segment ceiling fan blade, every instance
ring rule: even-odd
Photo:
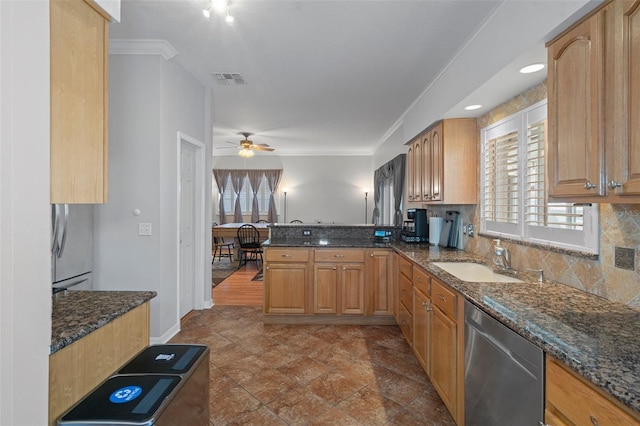
[[[232,144],[237,146],[238,144],[237,142],[225,141],[225,143]]]
[[[273,151],[276,149],[272,148],[271,148],[262,144],[260,145],[254,145],[253,144],[252,149],[262,151]]]

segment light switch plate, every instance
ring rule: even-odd
[[[303,230],[303,236],[311,236],[311,230]]]
[[[138,232],[139,236],[151,236],[152,234],[152,224],[150,223],[139,223],[138,226]]]

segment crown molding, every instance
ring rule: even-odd
[[[165,40],[137,39],[133,40],[121,39],[109,39],[109,54],[132,55],[159,55],[168,60],[173,58],[179,53],[171,44]]]

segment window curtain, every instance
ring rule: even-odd
[[[259,219],[259,212],[258,197],[257,195],[262,178],[264,174],[264,170],[247,170],[247,174],[252,190],[253,197],[251,215],[251,222],[256,223]]]
[[[239,197],[247,175],[247,170],[231,170],[230,172],[231,180],[236,198],[235,196],[234,213],[234,223],[240,223],[244,222],[242,215],[241,207],[240,202],[240,197]]]
[[[268,220],[271,224],[277,222],[277,213],[274,196],[274,193],[276,193],[281,179],[282,173],[282,169],[276,169],[272,170],[264,170],[264,174],[269,187],[270,193],[268,215]]]
[[[224,200],[223,196],[226,189],[226,187],[230,173],[230,170],[213,170],[213,174],[219,193],[219,198],[218,203],[220,224],[226,223],[226,214],[224,206]]]
[[[405,172],[406,154],[400,154],[390,161],[386,163],[374,172],[374,201],[375,207],[372,215],[374,224],[380,224],[380,215],[382,193],[385,181],[393,176],[394,182],[393,190],[394,196],[394,213],[393,226],[401,226],[403,218],[401,207],[402,207],[402,198],[405,180]]]

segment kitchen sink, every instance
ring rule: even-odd
[[[432,265],[439,267],[450,274],[463,281],[470,282],[503,282],[522,283],[523,281],[513,277],[494,272],[492,268],[482,264],[467,262],[433,262]]]

